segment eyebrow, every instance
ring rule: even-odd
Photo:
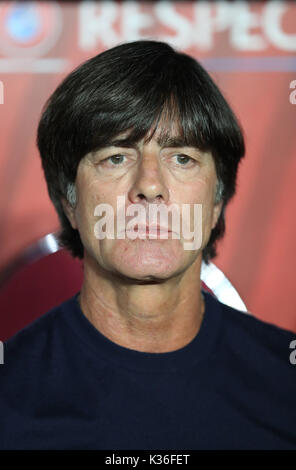
[[[160,137],[156,139],[159,146],[164,147],[187,147],[192,146],[187,143],[182,136],[176,136],[172,137],[164,136],[160,136]]]
[[[106,142],[107,143],[103,146],[106,147],[110,147],[108,146],[117,147],[124,147],[137,148],[138,146],[136,142],[132,140],[127,137],[127,138],[116,139]]]
[[[159,136],[156,140],[159,146],[163,148],[176,147],[195,147],[195,146],[185,141],[183,137],[179,136],[172,137],[164,136]],[[133,140],[127,137],[125,138],[118,138],[110,141],[106,143],[105,148],[110,146],[115,147],[121,147],[138,148],[138,143]]]

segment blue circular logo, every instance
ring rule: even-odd
[[[62,9],[57,2],[21,2],[10,2],[0,3],[0,49],[6,56],[23,58],[28,57],[36,57],[46,54],[56,43],[61,33],[63,24],[62,17]]]
[[[16,5],[8,14],[6,18],[6,29],[9,35],[17,41],[24,43],[32,40],[40,31],[40,16],[37,8],[33,5],[26,5]]]

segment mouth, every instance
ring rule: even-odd
[[[167,235],[172,232],[168,227],[164,227],[157,225],[135,225],[132,229],[128,229],[127,228],[126,233],[136,233],[140,235],[144,235],[147,236],[151,235],[154,236]]]

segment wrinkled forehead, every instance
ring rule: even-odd
[[[154,124],[149,130],[145,136],[144,139],[145,142],[149,142],[153,137],[157,143],[161,146],[165,146],[168,142],[173,140],[181,144],[185,145],[184,131],[180,123],[179,119],[169,119],[169,117],[161,116],[159,122]]]
[[[109,145],[123,146],[127,146],[136,144],[142,141],[146,144],[147,143],[154,139],[160,147],[170,147],[174,146],[179,147],[190,145],[194,143],[185,139],[184,131],[180,125],[179,121],[166,119],[162,119],[158,122],[153,124],[149,130],[145,134],[143,133],[139,134],[139,132],[133,128],[119,133],[112,138]]]

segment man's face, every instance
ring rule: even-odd
[[[88,154],[81,160],[77,172],[76,184],[77,204],[73,210],[68,204],[64,205],[73,228],[78,229],[84,246],[85,262],[95,262],[95,266],[126,278],[145,281],[170,278],[182,273],[195,263],[200,263],[203,249],[207,244],[211,231],[218,219],[222,203],[215,204],[217,179],[214,161],[210,152],[203,152],[194,147],[185,147],[177,135],[171,135],[169,139],[159,140],[159,134],[157,130],[155,134],[148,142],[144,139],[132,146],[126,147],[120,142],[127,134],[122,134],[116,137],[110,146]],[[147,213],[147,227],[150,206],[162,204],[168,207],[175,203],[180,209],[181,218],[179,236],[170,216],[168,220],[168,228],[172,230],[166,239],[162,239],[157,231],[152,240],[147,233],[145,239],[131,239],[128,231],[123,231],[121,239],[116,238],[118,198],[120,196],[125,199],[124,214],[129,206],[140,204]],[[193,208],[195,204],[202,204],[202,242],[198,249],[189,250],[183,248],[188,241],[182,232],[182,204],[190,204],[190,230],[197,229]],[[113,209],[115,217],[115,238],[98,239],[95,234],[95,226],[99,219],[95,214],[95,208],[103,203],[110,205]],[[131,217],[125,216],[126,225],[131,221]],[[173,231],[178,238],[173,239]]]

